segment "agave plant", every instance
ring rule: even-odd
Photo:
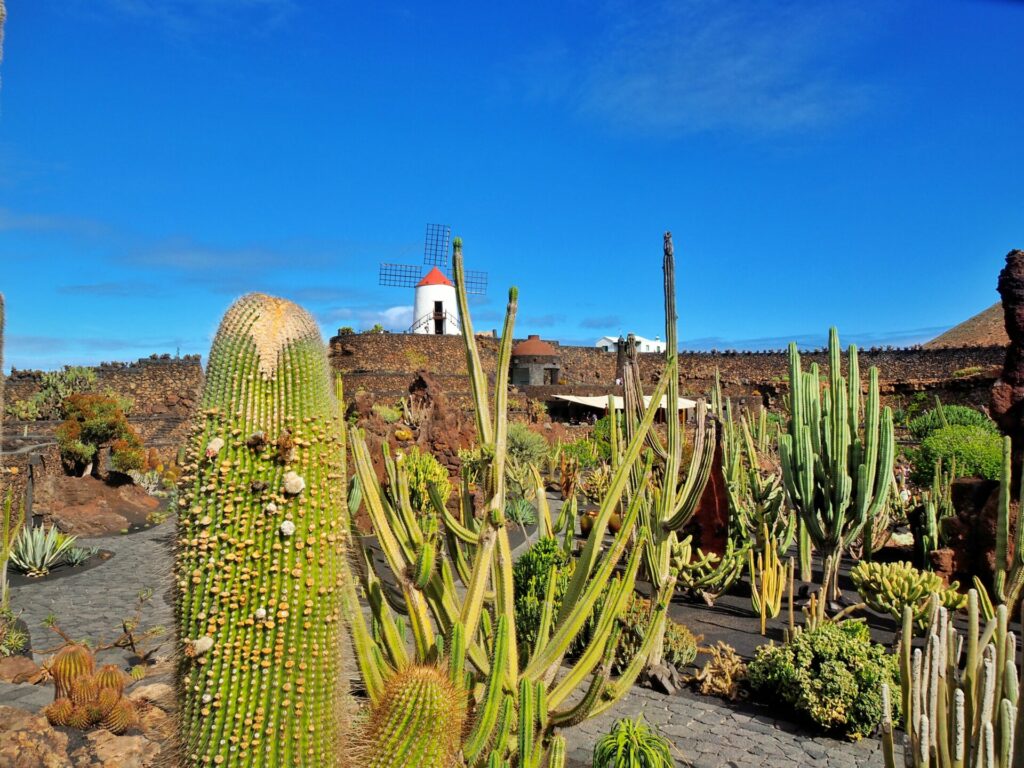
[[[73,547],[76,540],[75,536],[62,533],[54,526],[47,528],[41,527],[37,528],[25,527],[19,532],[10,555],[10,561],[17,570],[31,577],[38,577],[46,575],[52,567],[62,562],[67,552]]]

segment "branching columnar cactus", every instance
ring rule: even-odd
[[[712,409],[719,421],[722,432],[722,466],[733,524],[738,539],[754,542],[754,548],[763,553],[769,541],[776,550],[778,557],[784,557],[792,544],[797,530],[797,517],[785,503],[785,492],[771,452],[775,435],[769,426],[766,409],[762,409],[757,419],[752,422],[747,413],[741,413],[737,422],[731,400],[723,399],[717,371],[712,399]]]
[[[978,594],[972,589],[968,595],[968,627],[966,641],[959,635],[949,614],[939,603],[938,596],[932,598],[932,615],[925,649],[911,649],[910,636],[913,619],[913,610],[908,606],[904,613],[901,647],[901,682],[905,728],[904,750],[906,765],[919,768],[1011,768],[1019,764],[1022,745],[1021,709],[1018,705],[1021,680],[1015,661],[1018,651],[1015,634],[1008,631],[1008,614],[1005,606],[999,607],[994,618],[980,631]],[[882,727],[883,751],[887,768],[895,768],[892,723],[886,714]],[[886,686],[882,696],[887,700],[890,694]]]
[[[428,489],[432,505],[445,530],[443,538],[426,528],[409,503],[409,476],[402,459],[385,462],[393,494],[383,492],[363,435],[354,427],[349,434],[356,475],[349,508],[361,502],[372,524],[385,564],[364,549],[357,558],[362,585],[374,619],[369,625],[362,613],[355,585],[347,585],[345,604],[362,677],[374,712],[384,708],[396,676],[406,669],[438,664],[447,655],[449,667],[465,677],[452,676],[468,694],[467,716],[456,765],[559,768],[565,761],[565,744],[557,732],[606,710],[630,689],[647,660],[655,632],[645,629],[645,640],[617,679],[611,675],[618,635],[617,619],[631,594],[641,557],[639,546],[626,558],[627,544],[638,535],[642,503],[650,503],[646,493],[638,493],[624,507],[621,528],[609,544],[604,541],[612,514],[620,504],[632,473],[647,479],[652,465],[640,463],[641,450],[667,386],[663,378],[618,464],[558,608],[553,594],[557,578],[551,577],[535,642],[521,650],[515,633],[512,555],[505,512],[505,479],[508,377],[517,295],[512,289],[498,355],[492,409],[487,379],[480,364],[466,296],[460,240],[454,240],[454,273],[474,400],[482,482],[483,508],[477,510],[464,480],[458,513],[448,510],[435,486]],[[407,745],[407,754],[423,754],[426,731],[411,717],[389,716],[371,741]],[[595,624],[590,641],[570,664],[564,657],[587,622]],[[651,623],[663,623],[668,596],[663,594]],[[543,530],[553,529],[545,506],[539,510]],[[384,765],[405,764],[390,749]],[[413,647],[407,647],[402,627],[407,620]],[[621,575],[614,574],[625,559]]]
[[[874,520],[888,501],[889,485],[892,481],[895,443],[892,414],[890,407],[880,408],[878,370],[870,368],[867,399],[861,416],[862,393],[856,346],[850,345],[848,359],[848,378],[841,374],[842,359],[838,331],[832,327],[829,337],[829,386],[823,393],[817,363],[804,372],[795,342],[789,348],[790,414],[788,433],[780,436],[779,441],[783,478],[790,504],[796,509],[823,561],[822,589],[827,600],[837,598],[839,566],[845,547],[856,539],[868,522]]]
[[[189,455],[190,465],[182,482],[178,527],[178,551],[175,571],[181,657],[179,672],[181,761],[185,766],[232,765],[278,767],[338,764],[342,730],[348,720],[343,671],[342,578],[349,531],[344,494],[344,450],[338,407],[319,330],[311,315],[289,301],[252,293],[234,302],[222,321],[211,350],[198,420]]]
[[[675,268],[674,251],[671,232],[666,232],[663,241],[663,282],[666,332],[665,368],[664,378],[667,382],[665,401],[666,440],[663,446],[652,431],[647,434],[647,442],[662,463],[659,486],[653,489],[653,502],[642,505],[645,528],[644,547],[646,570],[657,593],[671,596],[680,570],[690,564],[690,550],[680,546],[677,534],[692,518],[709,480],[716,447],[716,420],[708,418],[706,402],[702,398],[697,401],[694,447],[688,471],[683,476],[682,459],[685,434],[680,422]],[[644,400],[634,342],[631,335],[624,369],[625,435],[629,441],[635,437],[643,410]],[[654,639],[649,660],[651,666],[662,663],[665,623],[659,620],[653,629]],[[644,499],[642,479],[634,471],[626,497]],[[656,393],[651,397],[651,404],[658,404],[663,395]],[[742,571],[744,557],[736,558]]]

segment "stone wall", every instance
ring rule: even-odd
[[[133,401],[132,416],[161,416],[171,418],[188,418],[198,400],[203,380],[203,372],[199,356],[172,357],[165,355],[141,359],[132,363],[104,363],[94,368],[97,375],[97,387],[99,391],[110,390]],[[41,371],[13,370],[6,380],[5,400],[8,404],[16,400],[29,397],[39,390],[43,375]]]
[[[331,338],[328,351],[333,368],[344,375],[349,396],[359,389],[396,398],[406,393],[415,371],[422,369],[437,375],[457,403],[468,402],[469,386],[461,337],[394,334],[353,334]],[[946,402],[958,402],[983,408],[988,402],[988,392],[1002,365],[1006,350],[1001,347],[930,349],[918,348],[861,350],[859,357],[862,372],[873,366],[878,366],[884,399],[894,403],[920,392],[939,395]],[[680,391],[686,395],[706,395],[713,386],[716,370],[720,372],[725,395],[772,408],[780,407],[788,376],[788,356],[785,350],[762,352],[685,352],[680,355]],[[596,394],[612,390],[616,376],[616,354],[592,347],[558,346],[561,363],[560,387],[522,387],[528,397],[541,398],[557,393]],[[663,359],[660,354],[642,353],[639,357],[643,382],[653,385],[659,375]],[[497,339],[482,336],[477,340],[485,373],[493,377],[496,361]],[[826,350],[802,352],[805,367],[816,361],[826,375],[828,366]]]

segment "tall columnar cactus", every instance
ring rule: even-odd
[[[653,432],[648,432],[647,441],[662,464],[652,502],[643,506],[646,535],[643,539],[647,572],[658,595],[657,604],[668,600],[673,591],[680,569],[690,564],[689,549],[681,546],[677,534],[692,518],[709,480],[716,447],[716,421],[708,417],[706,404],[702,397],[697,403],[693,451],[688,471],[684,475],[682,461],[685,433],[680,423],[679,380],[674,247],[671,232],[665,232],[663,240],[663,283],[666,337],[664,377],[667,382],[665,401],[666,439],[664,446]],[[634,343],[631,336],[624,370],[625,432],[627,439],[634,439],[643,408],[644,401]],[[657,621],[653,628],[653,642],[648,662],[653,666],[662,662],[665,622]],[[628,493],[642,499],[644,482],[634,472]],[[657,392],[650,400],[655,407],[663,397]],[[741,568],[744,561],[741,557],[736,560]]]
[[[277,767],[338,764],[342,731],[349,720],[343,670],[342,578],[349,531],[344,490],[344,446],[338,407],[319,330],[311,315],[289,301],[252,293],[234,302],[222,321],[212,347],[187,472],[182,480],[175,575],[181,656],[179,675],[181,761],[185,766],[234,765]]]
[[[913,610],[909,606],[905,609],[901,645],[901,686],[904,704],[906,765],[916,768],[1011,768],[1020,764],[1022,723],[1019,696],[1021,681],[1015,661],[1018,651],[1015,634],[1008,631],[1008,614],[1005,606],[1000,606],[994,618],[980,631],[978,593],[972,589],[968,595],[968,627],[966,641],[959,634],[948,611],[938,604],[938,596],[933,597],[931,622],[925,649],[911,649]],[[883,727],[883,751],[887,768],[895,768],[892,725],[887,715]],[[886,689],[882,695],[887,698],[891,693]]]
[[[998,602],[1011,606],[1017,605],[1024,587],[1024,523],[1021,519],[1020,509],[1024,509],[1024,483],[1020,483],[1021,489],[1013,535],[1013,550],[1011,555],[1010,551],[1011,489],[1012,467],[1012,442],[1010,437],[1004,437],[1003,448],[1003,463],[1000,481],[1000,489],[996,533],[995,572],[995,597]]]
[[[722,397],[720,381],[717,372],[712,400],[712,409],[719,421],[722,434],[722,464],[733,529],[738,540],[753,541],[756,549],[763,552],[768,544],[776,549],[778,557],[784,557],[792,544],[797,530],[797,517],[785,502],[785,494],[781,479],[771,465],[775,463],[772,448],[775,442],[775,434],[769,426],[766,409],[762,409],[755,421],[745,411],[736,419],[731,401]]]
[[[848,359],[848,378],[841,374],[842,359],[838,331],[832,327],[829,337],[829,387],[823,393],[817,363],[804,372],[795,342],[789,348],[790,416],[787,434],[781,435],[779,441],[783,478],[789,500],[800,516],[812,541],[821,554],[823,562],[822,589],[828,599],[837,598],[839,565],[845,547],[856,539],[869,520],[873,520],[887,503],[894,462],[894,431],[891,409],[880,407],[878,373],[875,367],[870,368],[867,399],[862,412],[862,390],[856,346],[850,345]]]
[[[477,509],[464,481],[458,512],[449,510],[435,487],[429,489],[430,500],[446,532],[443,538],[424,528],[409,502],[409,476],[402,458],[385,462],[394,493],[384,493],[362,433],[353,427],[348,434],[356,473],[349,509],[361,503],[371,522],[385,562],[363,549],[357,558],[363,590],[374,620],[366,623],[355,585],[346,586],[346,608],[360,669],[373,711],[384,707],[396,675],[407,669],[439,664],[447,656],[449,668],[462,674],[461,687],[471,698],[456,765],[511,765],[520,768],[560,767],[565,761],[565,743],[557,733],[607,709],[630,689],[643,667],[653,641],[652,632],[618,679],[610,675],[617,642],[617,618],[632,591],[640,560],[640,547],[623,557],[633,536],[645,537],[638,520],[647,494],[638,493],[624,505],[621,528],[609,544],[604,541],[611,516],[620,503],[633,471],[647,479],[652,466],[640,462],[640,454],[667,386],[664,378],[655,391],[655,398],[626,446],[557,610],[553,592],[557,579],[551,576],[535,643],[520,649],[515,632],[512,555],[505,512],[505,478],[508,378],[517,293],[511,290],[492,396],[480,363],[465,291],[461,241],[454,240],[454,274],[475,405],[479,455],[488,465],[481,473],[482,508]],[[425,749],[423,728],[411,717],[390,717],[371,742],[408,745],[410,755]],[[571,665],[564,658],[585,624],[595,619],[591,640]],[[407,647],[401,625],[407,620],[413,647]],[[664,621],[664,603],[653,622]],[[615,569],[625,559],[620,576]]]

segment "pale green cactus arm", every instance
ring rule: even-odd
[[[453,275],[456,287],[457,304],[459,311],[461,328],[466,350],[468,371],[475,403],[475,414],[479,445],[490,445],[493,440],[486,376],[483,370],[470,316],[468,297],[466,293],[461,238],[454,238],[452,242],[453,250]]]

